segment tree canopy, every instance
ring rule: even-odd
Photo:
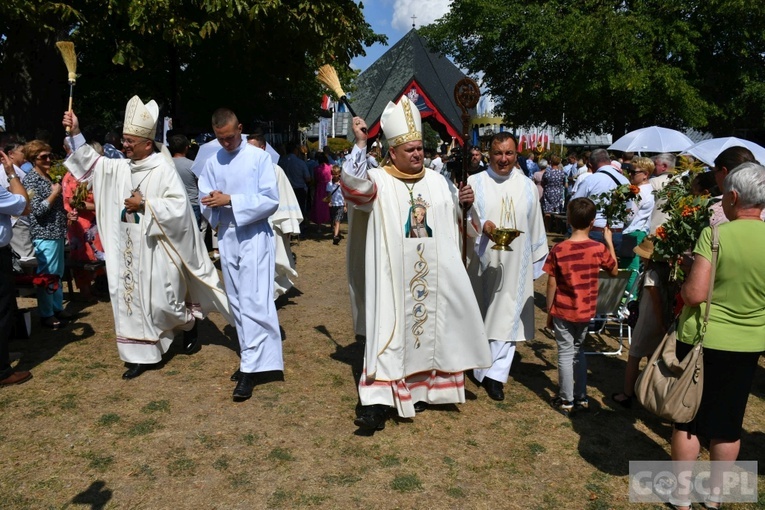
[[[422,29],[423,34],[437,50],[449,55],[472,75],[482,76],[484,86],[494,96],[499,112],[514,126],[545,125],[559,126],[572,135],[588,132],[609,132],[618,136],[629,130],[656,124],[676,128],[691,127],[721,135],[735,132],[753,139],[762,139],[765,116],[765,4],[740,0],[589,0],[578,2],[563,0],[454,0],[449,13],[434,24]]]
[[[74,104],[85,126],[96,122],[108,128],[121,120],[125,103],[133,94],[157,100],[164,114],[176,118],[178,128],[209,130],[209,116],[216,107],[227,106],[235,110],[245,124],[256,119],[276,121],[290,127],[317,117],[322,89],[315,79],[315,70],[322,64],[332,62],[345,80],[353,77],[348,65],[353,57],[364,54],[364,47],[386,39],[373,32],[363,15],[363,5],[350,0],[65,0],[61,2],[33,0],[6,0],[0,8],[0,59],[5,75],[0,87],[0,106],[10,130],[30,134],[36,126],[55,130],[66,107],[66,69],[53,44],[57,40],[73,40],[78,56],[77,80]]]

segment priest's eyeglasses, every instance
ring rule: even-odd
[[[138,139],[138,140],[122,138],[121,141],[122,145],[131,147],[142,142],[148,141],[148,139]]]

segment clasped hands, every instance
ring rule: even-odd
[[[213,190],[206,196],[200,199],[201,204],[207,207],[217,207],[226,206],[231,204],[231,195],[226,194],[219,190]]]
[[[131,197],[125,199],[124,204],[126,211],[130,213],[141,212],[143,208],[142,204],[143,198],[142,194],[138,191],[133,191]]]

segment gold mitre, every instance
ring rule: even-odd
[[[411,102],[407,96],[403,96],[397,104],[389,102],[381,116],[380,120],[380,124],[389,146],[394,147],[407,142],[422,140],[421,116],[419,111],[416,106]]]
[[[153,141],[155,137],[156,131],[157,121],[159,117],[159,109],[157,104],[153,99],[144,105],[140,98],[136,95],[129,100],[126,107],[125,116],[123,126],[123,134],[127,134],[149,139]]]

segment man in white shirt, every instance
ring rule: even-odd
[[[593,174],[580,184],[573,198],[586,197],[591,199],[597,203],[597,196],[609,192],[621,185],[629,184],[628,178],[611,166],[611,159],[606,149],[595,149],[589,156],[588,166],[593,170]],[[606,219],[601,209],[598,209],[593,227],[590,232],[590,238],[604,243],[603,233],[606,223]],[[613,242],[616,253],[620,252],[624,224],[620,222],[610,226],[613,236]]]
[[[442,173],[444,164],[441,157],[441,153],[440,150],[438,150],[435,158],[431,161],[430,166],[429,168],[439,173]]]

